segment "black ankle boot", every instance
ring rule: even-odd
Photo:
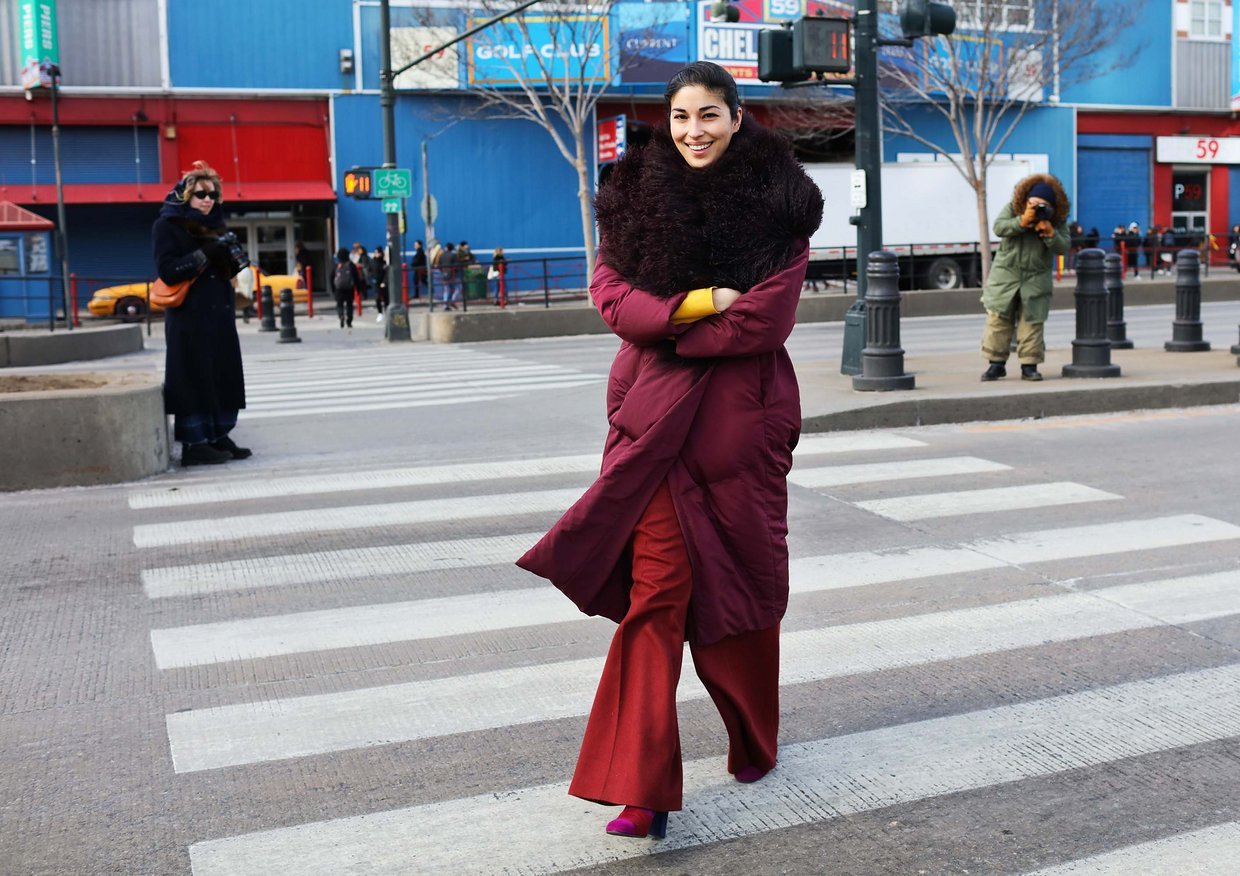
[[[981,377],[981,381],[994,381],[1007,376],[1005,363],[996,362],[992,362],[987,370]]]
[[[218,449],[207,443],[201,444],[183,444],[182,457],[182,465],[187,466],[207,464],[218,464],[226,462],[232,458],[231,453]]]
[[[233,442],[231,438],[226,436],[216,441],[211,442],[209,446],[214,449],[221,452],[227,453],[231,459],[244,459],[252,456],[252,450],[248,448],[240,447]]]
[[[1022,380],[1033,381],[1042,381],[1043,377],[1038,371],[1037,364],[1021,364],[1021,376]]]

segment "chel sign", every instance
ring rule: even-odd
[[[55,0],[18,0],[18,29],[20,49],[20,76],[23,88],[28,90],[39,87],[48,87],[52,85],[51,66],[59,66],[59,59]]]

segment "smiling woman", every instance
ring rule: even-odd
[[[602,246],[590,290],[594,305],[623,342],[611,370],[607,399],[609,427],[601,477],[518,564],[552,581],[585,612],[618,621],[569,792],[588,801],[626,806],[606,832],[629,837],[664,836],[668,812],[682,807],[682,774],[675,693],[687,638],[697,673],[718,706],[729,737],[728,771],[740,782],[758,781],[775,765],[778,722],[779,625],[788,599],[787,476],[800,429],[799,390],[784,344],[791,330],[807,263],[808,239],[821,221],[823,199],[782,140],[742,114],[733,77],[715,63],[699,62],[680,69],[667,86],[668,117],[649,142],[633,148],[617,163],[595,202]]]

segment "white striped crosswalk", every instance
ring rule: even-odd
[[[445,347],[430,351],[414,348],[383,350],[319,352],[311,363],[279,356],[252,359],[246,362],[247,420],[357,412],[395,410],[436,405],[467,404],[516,396],[534,392],[588,386],[606,380],[606,374],[588,373],[558,365],[536,364],[470,349]]]
[[[219,669],[263,664],[278,676],[282,659],[348,653],[362,663],[371,648],[401,644],[416,650],[452,636],[463,654],[477,645],[488,661],[401,679],[271,694],[247,685],[165,715],[171,762],[178,777],[220,770],[219,781],[270,765],[479,733],[501,738],[535,724],[582,718],[589,710],[610,624],[585,617],[553,588],[504,570],[594,477],[598,455],[582,455],[201,483],[131,492],[143,585],[154,612],[150,642],[158,670],[214,680]],[[805,435],[791,481],[808,502],[820,492],[906,537],[881,548],[812,554],[793,548],[789,618],[781,640],[781,697],[828,682],[1026,652],[1052,655],[1082,643],[1240,617],[1240,565],[1231,560],[1167,566],[1168,552],[1240,543],[1240,526],[1202,514],[1137,514],[1116,494],[1072,481],[1032,482],[1020,467],[971,456],[937,455],[927,441],[901,434]],[[1240,736],[1240,665],[1235,662],[948,714],[783,745],[777,770],[755,786],[731,783],[718,756],[685,762],[686,803],[666,841],[651,845],[604,838],[599,808],[566,796],[566,784],[503,788],[292,825],[280,820],[234,836],[200,836],[188,848],[193,874],[554,873],[678,849],[704,849],[728,840],[1165,752]],[[843,592],[858,601],[905,582],[946,580],[965,593],[980,573],[1004,570],[1032,583],[1022,591],[952,607],[902,603],[894,615],[828,622],[801,607],[816,594]],[[1150,839],[1038,872],[1127,872],[1134,861],[1233,860],[1240,841],[1234,822]],[[908,527],[1014,509],[1056,512],[1054,525],[1014,527],[944,543]],[[295,398],[304,375],[271,376],[276,392],[257,394],[282,412],[330,407],[335,393],[365,406],[383,393],[349,395],[327,368],[309,378],[328,382],[318,402]],[[278,552],[271,537],[296,534],[293,544],[313,544],[315,535],[380,530],[389,545]],[[1117,580],[1063,572],[1063,563],[1121,556],[1136,576]],[[677,697],[683,703],[706,700],[707,694],[687,663]],[[553,647],[531,655],[512,634],[533,628]],[[401,491],[435,488],[479,493],[466,498],[410,498]],[[444,539],[439,523],[477,521],[486,529]],[[251,594],[269,608],[226,615]],[[541,825],[537,832],[512,831],[513,820]],[[195,618],[199,601],[226,609]],[[564,752],[566,773],[576,750]]]

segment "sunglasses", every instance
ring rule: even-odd
[[[205,200],[206,199],[218,200],[220,196],[219,190],[196,190],[191,194],[196,198]]]

